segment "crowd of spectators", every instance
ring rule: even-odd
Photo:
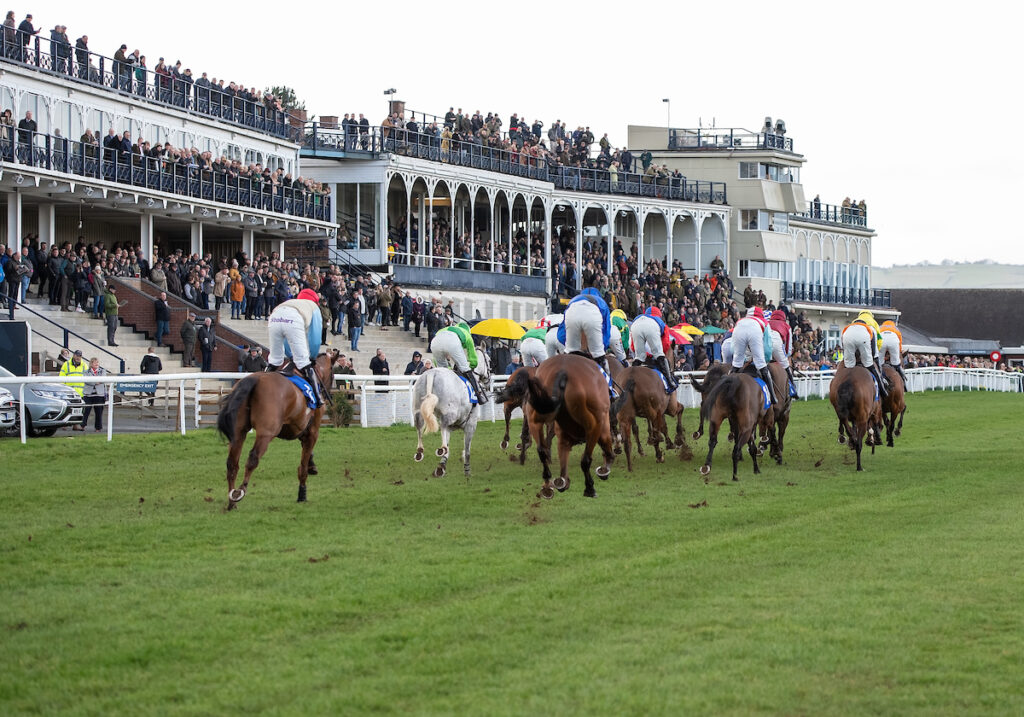
[[[49,32],[49,55],[43,55],[45,44],[40,49],[41,56],[36,56],[34,39],[42,30],[35,26],[32,13],[18,24],[13,10],[9,11],[4,22],[2,39],[4,54],[7,58],[34,64],[96,84],[103,84],[118,90],[218,117],[230,117],[239,114],[284,125],[284,109],[281,99],[273,93],[223,79],[210,78],[206,72],[197,77],[179,60],[171,64],[161,57],[152,65],[138,49],[129,50],[126,44],[120,45],[111,58],[105,58],[102,73],[98,64],[101,57],[90,50],[88,35],[82,35],[72,42],[65,25],[57,24]]]
[[[908,353],[905,358],[905,364],[907,368],[920,368],[933,367],[998,369],[1009,372],[1022,372],[1022,367],[1009,367],[1004,363],[997,364],[986,357],[978,356],[968,356],[933,354],[920,354]]]

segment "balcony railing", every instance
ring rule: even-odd
[[[247,100],[228,92],[176,78],[169,74],[158,74],[151,68],[140,68],[93,52],[34,36],[26,38],[21,31],[17,31],[14,43],[6,40],[4,33],[0,33],[0,59],[64,77],[96,87],[123,94],[127,98],[140,99],[231,123],[285,139],[292,139],[294,132],[286,113],[259,102]],[[48,43],[50,53],[42,51]]]
[[[773,133],[758,133],[739,128],[719,129],[714,128],[708,129],[699,128],[695,129],[669,129],[669,150],[709,150],[732,149],[770,149],[793,152],[793,140],[781,134]]]
[[[887,289],[879,289],[863,290],[803,283],[781,282],[781,299],[786,302],[803,301],[818,303],[891,308],[891,291]]]
[[[563,166],[548,159],[532,156],[526,151],[496,149],[473,142],[457,141],[433,134],[415,133],[392,127],[379,127],[339,129],[325,129],[317,123],[311,123],[302,142],[305,149],[314,156],[320,151],[354,153],[388,153],[486,170],[553,183],[558,189],[718,204],[727,204],[726,183],[692,180],[682,177],[660,177],[631,173]]]
[[[44,168],[49,170],[107,181],[250,209],[280,213],[311,220],[332,221],[329,198],[302,188],[274,186],[261,180],[254,180],[181,163],[167,164],[161,159],[135,154],[6,126],[0,128],[0,157],[5,162]]]
[[[812,200],[805,211],[796,213],[801,217],[840,224],[863,227],[867,227],[867,209],[859,207],[825,204]]]

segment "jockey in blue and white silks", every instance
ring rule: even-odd
[[[630,328],[630,334],[633,347],[634,359],[642,363],[648,353],[652,356],[656,365],[664,375],[671,391],[675,391],[678,386],[667,357],[672,355],[671,339],[659,307],[649,307],[643,315],[637,317],[633,322]]]
[[[765,335],[768,323],[760,306],[756,306],[737,322],[733,330],[732,343],[732,367],[731,372],[739,371],[743,366],[748,352],[759,375],[767,384],[772,404],[776,404],[775,389],[770,372],[767,365],[766,353],[770,356],[772,348],[771,337],[769,332],[766,352],[766,344]]]
[[[595,288],[586,288],[568,304],[564,313],[564,319],[558,330],[557,339],[565,345],[566,353],[581,352],[584,337],[587,343],[589,355],[608,373],[608,367],[604,356],[609,347],[611,322],[609,307]]]

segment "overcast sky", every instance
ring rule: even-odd
[[[671,98],[671,125],[759,128],[765,116],[784,119],[796,150],[807,158],[801,177],[808,199],[819,193],[823,202],[838,204],[847,196],[867,201],[870,225],[876,230],[874,265],[984,259],[1024,264],[1024,232],[1015,218],[1021,199],[1024,150],[1014,131],[1021,125],[1018,73],[1021,66],[1021,5],[985,3],[657,2],[387,3],[177,2],[112,6],[101,12],[88,3],[51,0],[31,8],[44,38],[55,24],[66,24],[71,41],[87,33],[91,50],[111,56],[122,42],[146,55],[151,68],[160,55],[203,73],[257,87],[284,84],[294,87],[312,116],[364,112],[373,124],[387,111],[383,90],[394,86],[408,109],[443,114],[451,106],[534,119],[589,125],[598,137],[606,131],[615,147],[625,144],[628,124],[664,125],[667,120],[663,98]],[[27,9],[16,8],[19,23]]]

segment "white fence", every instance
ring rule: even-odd
[[[96,383],[117,384],[154,381],[166,385],[163,393],[177,403],[175,430],[184,436],[189,428],[198,428],[200,424],[200,403],[204,381],[207,388],[243,378],[247,373],[223,372],[219,373],[128,376],[124,375],[59,377],[47,376],[0,378],[0,386],[11,386],[18,399],[21,416],[21,442],[26,443],[25,393],[33,384],[50,383]],[[362,427],[377,427],[412,423],[414,376],[337,375],[336,379],[352,385],[350,390],[358,393],[360,404],[360,423]],[[952,391],[985,391],[1024,393],[1024,374],[1003,372],[990,369],[936,368],[906,369],[909,393],[933,390]],[[796,376],[797,388],[802,400],[826,398],[834,370]],[[703,377],[705,371],[682,375],[683,381],[678,390],[679,401],[691,409],[699,405],[699,395],[688,380],[688,376]],[[106,440],[112,440],[115,421],[115,390],[107,390]],[[503,408],[492,401],[482,407],[482,420],[503,420]],[[491,385],[492,395],[505,385],[508,376],[494,376]]]

